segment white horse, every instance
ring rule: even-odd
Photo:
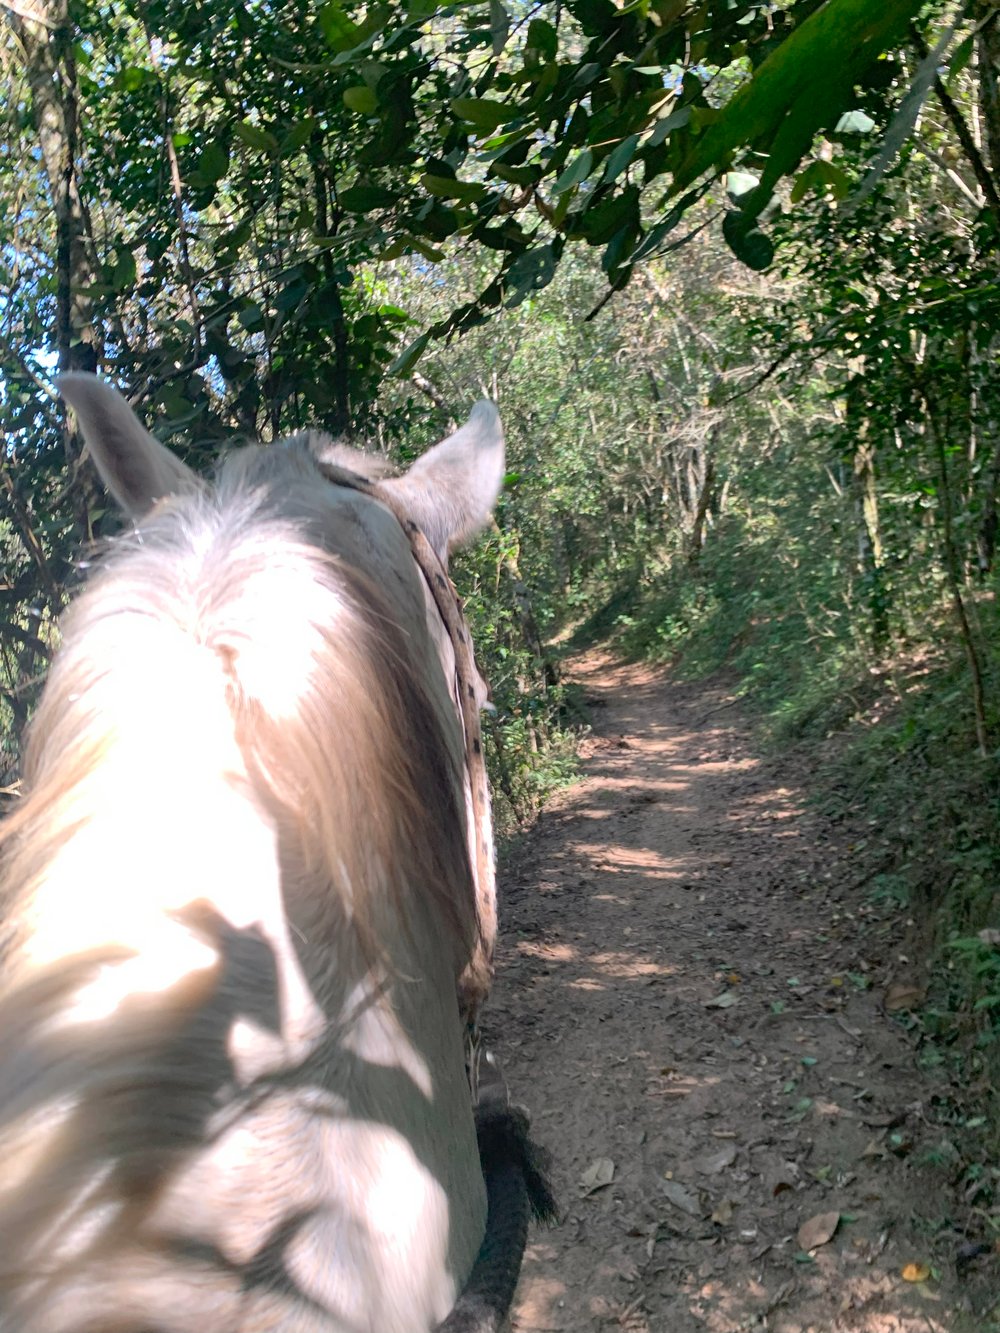
[[[493,923],[476,910],[473,805],[450,636],[403,527],[419,528],[442,561],[487,522],[502,483],[505,451],[498,416],[489,403],[400,477],[379,479],[371,460],[313,433],[232,453],[207,484],[144,430],[117,392],[88,375],[61,379],[106,486],[133,521],[63,620],[63,642],[29,733],[23,794],[3,830],[3,960],[0,975],[0,1330],[19,1333],[426,1333],[448,1314],[471,1271],[486,1227],[486,1199],[465,1066],[458,986],[483,989]]]

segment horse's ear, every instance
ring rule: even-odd
[[[93,460],[107,489],[128,515],[134,519],[142,518],[160,498],[199,487],[196,475],[143,427],[122,395],[112,387],[90,374],[68,373],[59,377],[57,384],[60,394],[74,410]]]
[[[505,458],[503,433],[497,409],[491,402],[484,400],[476,405],[465,425],[419,458],[404,476],[383,481],[381,486],[392,491],[402,506],[419,525],[442,559],[453,549],[474,537],[488,523],[503,483]]]

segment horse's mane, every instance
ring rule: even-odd
[[[0,1235],[0,1303],[17,1265],[13,1236],[41,1237],[57,1182],[75,1181],[85,1192],[90,1116],[63,1117],[70,1095],[110,1106],[128,1083],[129,1065],[167,1044],[220,974],[212,964],[213,912],[252,921],[275,906],[253,900],[277,857],[295,882],[281,886],[304,912],[338,925],[345,948],[376,962],[387,915],[436,914],[451,942],[456,978],[469,956],[476,926],[462,808],[461,753],[454,718],[446,719],[422,679],[410,635],[397,625],[379,588],[348,559],[317,545],[318,512],[293,520],[282,502],[282,485],[309,482],[313,465],[301,443],[290,449],[242,450],[223,469],[217,487],[174,498],[113,546],[64,620],[63,641],[29,734],[22,795],[0,833],[4,930],[0,1001],[0,1062],[10,1072],[0,1093]],[[82,1068],[78,1036],[109,1001],[100,986],[109,975],[119,977],[112,1004],[138,1003],[104,1050],[87,1035],[89,1066]],[[167,1163],[150,1159],[133,1191],[150,1193]]]

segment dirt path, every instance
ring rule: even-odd
[[[530,1106],[539,1138],[553,1149],[564,1218],[555,1230],[535,1234],[525,1264],[514,1326],[516,1331],[621,1329],[642,1333],[767,1329],[779,1333],[957,1333],[988,1328],[981,1318],[1000,1282],[1000,1257],[979,1258],[959,1281],[953,1261],[964,1238],[946,1223],[952,1200],[947,1168],[932,1161],[941,1132],[929,1115],[939,1085],[919,1067],[907,1034],[883,1012],[886,986],[908,971],[890,947],[881,958],[855,917],[865,891],[850,887],[850,829],[832,830],[801,804],[804,779],[754,757],[746,726],[722,687],[678,685],[645,668],[623,667],[593,654],[574,666],[594,712],[582,780],[553,804],[504,877],[503,943],[487,1032],[515,1096]],[[906,1282],[901,1271],[910,1263],[933,1268],[929,1281]],[[596,1186],[603,1161],[614,1163],[611,1184]],[[802,1224],[822,1215],[814,1237],[798,1235]]]

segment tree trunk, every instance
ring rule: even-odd
[[[79,189],[77,166],[78,142],[78,98],[72,29],[68,12],[68,0],[49,0],[44,23],[9,15],[25,51],[29,87],[32,93],[32,114],[53,205],[56,228],[57,280],[56,342],[61,370],[96,371],[101,358],[101,339],[93,321],[93,302],[86,292],[96,278],[88,253],[84,211]]]
[[[97,371],[103,352],[102,332],[94,321],[93,300],[87,293],[95,281],[78,178],[78,94],[72,30],[67,0],[49,0],[44,23],[12,14],[8,16],[22,44],[32,96],[32,115],[38,138],[41,160],[52,200],[56,234],[56,315],[55,340],[60,371]],[[79,539],[88,541],[92,536],[90,513],[97,503],[98,490],[92,472],[80,472],[73,488],[74,512]],[[63,437],[68,468],[73,469],[82,455],[83,441],[68,420]]]
[[[881,538],[875,468],[875,451],[869,436],[869,424],[854,388],[849,395],[848,418],[856,444],[853,467],[855,503],[857,513],[858,563],[866,590],[870,617],[872,649],[876,656],[883,655],[889,638],[888,599],[883,573],[883,550]]]
[[[693,566],[697,564],[704,545],[704,529],[713,497],[716,471],[715,450],[719,427],[717,426],[712,429],[708,440],[703,448],[703,475],[689,544],[688,555],[689,564]]]

